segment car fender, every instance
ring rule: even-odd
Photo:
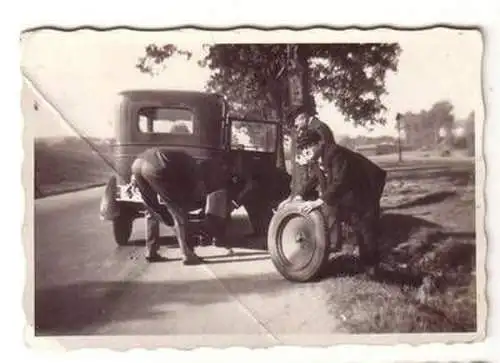
[[[112,176],[106,184],[103,195],[100,202],[100,220],[113,220],[117,218],[120,214],[119,202],[116,200],[117,188],[117,180],[116,176]]]

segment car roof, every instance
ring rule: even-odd
[[[180,98],[201,100],[202,99],[212,99],[215,97],[223,97],[221,94],[208,92],[197,91],[183,90],[161,89],[129,89],[121,91],[121,92],[118,94],[128,99],[139,99],[137,100],[152,98],[161,98],[165,97]]]

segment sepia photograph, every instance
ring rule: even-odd
[[[484,228],[484,169],[482,138],[485,113],[482,89],[483,38],[480,30],[439,27],[415,30],[375,29],[337,30],[321,28],[302,30],[262,30],[254,29],[210,30],[196,29],[144,30],[40,27],[21,33],[22,110],[25,126],[24,184],[29,202],[24,237],[28,273],[24,301],[29,341],[56,341],[67,346],[163,346],[168,347],[309,345],[468,342],[484,339],[486,322],[486,238]]]

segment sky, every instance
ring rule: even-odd
[[[203,57],[204,51],[200,44],[222,42],[282,42],[299,41],[331,42],[398,41],[402,49],[397,73],[388,72],[386,82],[387,94],[385,98],[388,122],[386,126],[377,126],[370,130],[348,124],[333,104],[322,102],[317,106],[320,118],[330,126],[336,135],[368,135],[375,136],[396,134],[394,123],[395,115],[399,112],[418,112],[423,109],[429,109],[436,101],[447,100],[453,103],[455,118],[464,119],[471,111],[475,111],[477,117],[482,117],[481,80],[482,41],[479,32],[450,30],[444,28],[430,31],[387,31],[315,33],[300,34],[296,33],[234,32],[220,33],[185,31],[174,33],[146,32],[125,30],[101,32],[86,30],[70,32],[43,30],[24,35],[22,41],[22,71],[26,77],[21,97],[21,102],[25,123],[33,127],[36,138],[81,133],[87,136],[111,137],[117,93],[125,89],[138,88],[165,88],[193,90],[202,90],[210,76],[210,70],[198,66],[197,61]],[[154,77],[140,73],[135,66],[146,45],[152,43],[173,43],[184,49],[190,49],[194,54],[190,62],[180,56],[170,59],[162,73]],[[33,106],[36,101],[37,111]]]

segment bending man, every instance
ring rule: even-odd
[[[132,166],[132,172],[136,185],[140,191],[149,214],[148,233],[146,244],[146,260],[155,261],[164,259],[158,252],[159,248],[158,233],[159,227],[157,221],[161,221],[168,225],[173,225],[183,258],[183,263],[187,265],[200,264],[201,260],[188,244],[187,237],[188,211],[192,209],[196,209],[196,205],[202,198],[204,186],[195,161],[192,157],[182,152],[167,150],[160,148],[151,148],[138,156]]]
[[[305,185],[299,193],[299,199],[308,194],[319,185],[321,190],[319,198],[304,203],[303,211],[307,213],[316,208],[321,208],[326,219],[331,243],[334,251],[338,251],[342,245],[342,239],[340,235],[340,222],[349,219],[355,231],[359,248],[360,260],[370,274],[374,273],[380,261],[378,245],[378,227],[380,212],[380,199],[385,183],[385,176],[386,172],[364,157],[348,149],[334,143],[327,145],[321,143],[321,137],[317,131],[309,130],[301,141],[303,149],[308,151],[309,159],[315,154],[319,154],[319,164]],[[309,161],[307,156],[303,156],[305,163]],[[370,179],[376,176],[374,180]]]

